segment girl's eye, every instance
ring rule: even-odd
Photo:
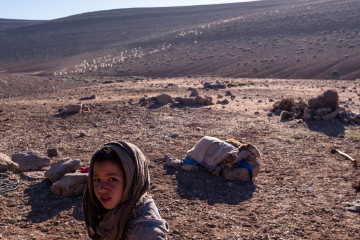
[[[100,182],[100,179],[99,178],[95,178],[94,177],[93,182]]]
[[[109,181],[117,181],[117,179],[115,178],[110,178]]]

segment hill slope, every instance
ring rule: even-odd
[[[14,72],[19,71],[43,71],[47,73],[54,71],[58,74],[64,74],[94,71],[109,75],[139,75],[159,77],[169,77],[191,75],[213,75],[237,77],[321,78],[332,78],[355,79],[360,77],[359,41],[360,21],[358,14],[360,10],[360,3],[355,0],[334,1],[320,0],[315,1],[299,0],[290,1],[280,0],[267,0],[256,2],[189,7],[134,9],[105,11],[83,14],[45,22],[39,24],[0,31],[0,71]]]

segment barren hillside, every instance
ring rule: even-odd
[[[318,0],[314,1],[300,0],[289,1],[281,0],[267,0],[255,2],[189,7],[115,10],[83,14],[45,22],[34,25],[8,29],[0,31],[0,72],[32,72],[40,74],[58,74],[65,75],[81,73],[120,76],[140,76],[167,77],[197,75],[213,75],[231,77],[344,79],[356,79],[360,77],[359,55],[360,41],[360,20],[358,16],[360,9],[360,2],[353,0],[336,1],[332,0]]]

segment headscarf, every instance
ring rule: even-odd
[[[120,204],[113,209],[109,210],[104,209],[95,194],[93,186],[93,176],[94,156],[92,157],[89,169],[88,184],[85,190],[83,200],[83,212],[89,236],[93,239],[124,239],[126,236],[127,225],[131,220],[134,209],[135,209],[146,201],[149,197],[147,193],[150,184],[150,180],[147,163],[145,157],[137,146],[128,142],[114,141],[103,146],[102,149],[109,149],[115,151],[121,162],[125,175],[126,181],[126,185],[123,192]]]

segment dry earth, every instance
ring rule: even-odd
[[[189,78],[135,80],[130,78],[110,84],[105,84],[67,80],[67,82],[28,76],[29,81],[23,81],[15,76],[11,84],[1,83],[0,116],[0,152],[10,155],[25,147],[45,153],[48,148],[55,147],[60,151],[60,157],[52,158],[52,162],[65,157],[80,159],[85,167],[96,147],[112,139],[123,139],[134,143],[141,148],[149,160],[152,183],[151,192],[163,216],[170,225],[169,239],[360,239],[360,213],[347,211],[343,203],[360,199],[359,193],[351,187],[355,172],[352,163],[339,155],[330,153],[331,148],[337,148],[356,159],[360,160],[360,125],[344,125],[337,121],[326,122],[297,120],[282,122],[278,116],[267,116],[272,104],[284,97],[308,99],[316,96],[328,89],[337,89],[343,107],[354,112],[360,112],[360,89],[358,81],[255,79]],[[61,197],[53,195],[49,190],[49,180],[27,178],[19,174],[14,174],[21,181],[18,189],[0,195],[0,239],[87,239],[81,208],[82,197]],[[214,136],[222,139],[233,138],[254,144],[262,153],[260,173],[253,182],[228,181],[205,172],[191,173],[167,168],[162,158],[165,154],[179,159],[204,135]],[[237,97],[227,105],[218,104],[200,107],[140,106],[137,101],[145,95],[151,97],[166,92],[174,97],[189,95],[188,87],[197,87],[201,94],[211,95],[216,103],[219,92],[225,96],[225,90],[203,90],[201,81],[234,81],[246,82],[251,81],[256,84],[228,89]],[[63,116],[58,112],[68,104],[78,102],[80,98],[95,94],[97,99],[83,101],[91,110],[69,116]],[[26,96],[20,91],[27,88]],[[45,92],[41,94],[36,89],[41,89]]]

